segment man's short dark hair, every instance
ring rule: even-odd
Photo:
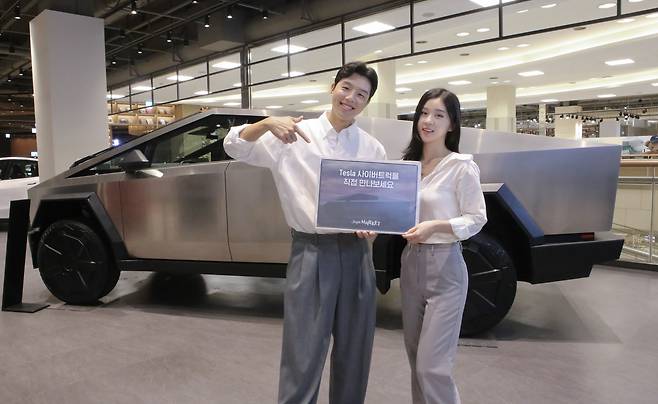
[[[365,63],[361,62],[350,62],[341,67],[337,73],[332,88],[341,80],[350,76],[356,74],[363,76],[368,79],[371,85],[370,94],[368,100],[370,100],[375,93],[377,89],[378,83],[378,77],[376,71],[372,68],[368,67]]]

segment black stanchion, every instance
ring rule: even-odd
[[[25,262],[27,239],[27,235],[29,224],[29,212],[30,202],[28,199],[11,201],[10,206],[10,212],[6,248],[6,256],[2,303],[2,311],[33,313],[49,306],[47,304],[22,303],[25,267]]]

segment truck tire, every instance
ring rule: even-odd
[[[517,277],[512,259],[502,245],[494,237],[481,233],[463,242],[463,256],[467,266],[469,275],[469,282],[468,293],[461,326],[461,336],[468,336],[478,334],[490,329],[500,322],[508,312],[511,307],[515,297]]]
[[[120,271],[116,267],[112,261],[111,256],[103,239],[91,226],[80,220],[65,219],[54,222],[43,232],[38,245],[37,256],[41,278],[48,289],[55,297],[67,303],[74,304],[93,304],[112,290],[118,281]]]

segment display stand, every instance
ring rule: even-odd
[[[5,270],[2,300],[2,311],[33,313],[50,306],[48,304],[22,303],[24,280],[26,248],[29,223],[29,213],[30,201],[26,199],[11,201],[10,206],[10,212],[6,248]]]

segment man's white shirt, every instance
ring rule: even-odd
[[[316,119],[303,120],[296,125],[310,138],[311,143],[306,143],[299,135],[297,141],[291,144],[285,144],[268,131],[253,143],[240,138],[240,133],[247,125],[232,127],[224,141],[225,151],[233,158],[251,165],[269,168],[272,172],[281,202],[284,215],[289,226],[298,231],[309,233],[327,233],[316,228],[315,219],[321,158],[373,160],[386,160],[386,153],[382,144],[372,136],[354,124],[336,133],[325,113]]]

